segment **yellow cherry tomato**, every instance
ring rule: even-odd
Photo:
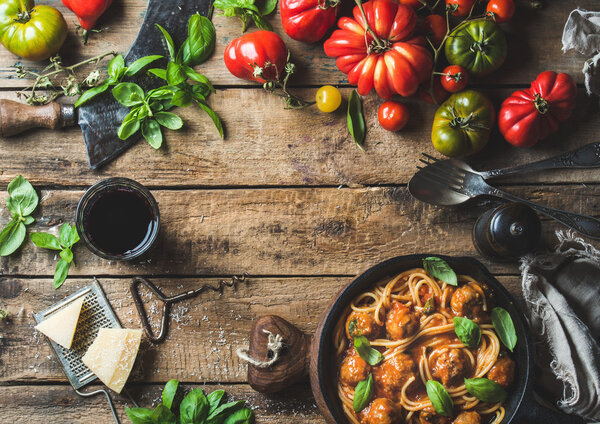
[[[316,102],[318,107],[320,111],[329,113],[334,111],[338,109],[341,104],[342,99],[340,91],[336,88],[330,85],[327,85],[320,87],[316,94]]]

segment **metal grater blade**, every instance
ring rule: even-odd
[[[75,391],[98,378],[82,363],[81,359],[96,337],[100,328],[122,328],[121,324],[113,310],[103,290],[98,281],[94,279],[93,283],[85,287],[56,304],[34,315],[35,323],[40,323],[50,315],[83,296],[84,300],[71,349],[66,349],[49,339],[47,339],[55,355],[61,364],[64,372]]]

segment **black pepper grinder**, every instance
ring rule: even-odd
[[[529,207],[521,203],[506,203],[494,209],[490,209],[480,216],[473,228],[473,242],[478,251],[485,256],[497,259],[516,259],[535,250],[539,243],[541,236],[541,224],[538,215]]]

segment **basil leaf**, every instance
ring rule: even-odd
[[[28,216],[24,219],[23,223],[26,225],[29,225],[33,223],[35,220],[32,216]]]
[[[250,12],[249,14],[256,26],[261,29],[268,31],[273,31],[272,25],[266,20],[264,18],[260,13]]]
[[[121,71],[125,68],[125,64],[123,56],[120,54],[111,59],[108,64],[107,69],[109,76],[118,81],[121,75]]]
[[[127,139],[138,131],[140,127],[140,121],[134,118],[132,119],[128,119],[124,120],[118,130],[118,135],[120,139],[125,140]]]
[[[213,122],[219,133],[222,140],[224,137],[224,132],[221,120],[218,116],[207,104],[202,101],[196,98],[196,102],[200,108],[204,110],[209,116]]]
[[[142,88],[138,85],[134,83],[124,82],[126,83],[120,83],[112,89],[112,93],[116,100],[123,105],[129,107],[138,105],[143,103],[144,96],[144,92]]]
[[[481,330],[479,326],[474,322],[468,318],[460,317],[454,317],[453,320],[454,326],[454,330],[460,341],[469,348],[474,349],[478,347],[480,343],[481,337]]]
[[[73,260],[73,254],[70,248],[65,248],[59,253],[60,257],[69,263],[71,263]]]
[[[183,66],[183,69],[187,76],[194,81],[204,84],[208,87],[211,92],[216,92],[216,91],[210,82],[208,78],[201,74],[195,71],[195,70],[188,66]]]
[[[184,82],[188,78],[180,65],[174,62],[170,62],[167,66],[167,81],[169,85],[175,86],[180,84]]]
[[[458,286],[458,281],[456,273],[452,269],[443,259],[436,257],[427,257],[423,259],[423,266],[427,273],[433,277],[438,279],[450,285],[454,286]]]
[[[347,126],[351,136],[357,145],[362,150],[364,150],[362,146],[364,142],[366,130],[366,126],[362,110],[362,104],[357,91],[353,90],[349,98],[347,114]]]
[[[71,231],[69,237],[69,247],[73,246],[76,243],[80,241],[80,237],[78,233],[77,229],[75,225],[74,224],[71,228]]]
[[[233,413],[233,414],[226,418],[223,424],[250,424],[254,423],[254,413],[251,409],[247,408],[243,408]]]
[[[59,241],[56,236],[52,234],[41,232],[35,232],[30,235],[30,239],[37,247],[55,250],[62,250]]]
[[[114,85],[114,82],[107,80],[101,84],[86,91],[81,95],[75,103],[74,106],[76,108],[89,101],[100,94],[105,92],[112,85]]]
[[[24,224],[15,219],[11,219],[0,233],[0,256],[7,256],[15,252],[20,247],[24,240],[26,235],[26,228]]]
[[[163,139],[161,130],[159,125],[156,120],[152,119],[146,119],[143,124],[142,129],[142,135],[146,140],[154,149],[158,149],[161,147]]]
[[[176,130],[181,128],[183,126],[183,122],[179,116],[173,113],[167,112],[160,112],[155,114],[155,118],[158,123],[163,126],[172,130]]]
[[[358,383],[355,389],[354,397],[353,402],[353,408],[356,413],[361,412],[370,402],[373,395],[374,382],[372,372],[367,379],[362,381]]]
[[[176,106],[185,107],[189,106],[193,100],[192,96],[188,91],[184,90],[178,90],[173,95],[171,101],[172,104]]]
[[[217,390],[207,395],[207,399],[209,403],[209,418],[217,408],[219,405],[226,391],[222,390]]]
[[[513,321],[508,311],[500,307],[497,307],[492,310],[491,319],[495,329],[502,343],[512,352],[517,342],[517,336]]]
[[[180,418],[181,424],[194,424],[203,422],[207,418],[209,409],[209,404],[207,399],[203,392],[200,388],[196,388],[187,394],[185,398],[182,401],[180,407]]]
[[[163,36],[169,55],[172,60],[175,60],[175,49],[174,44],[172,38],[168,32],[160,25],[157,23],[155,23],[156,27],[162,32]]]
[[[8,185],[7,190],[10,197],[10,204],[7,199],[7,205],[10,211],[14,214],[16,214],[20,217],[25,217],[33,213],[39,202],[38,196],[32,185],[22,176],[18,174]]]
[[[427,394],[437,414],[444,416],[449,417],[451,416],[454,405],[453,401],[451,397],[446,390],[442,384],[434,380],[428,380],[426,386]]]
[[[239,410],[244,406],[245,402],[243,399],[239,401],[230,402],[222,405],[209,414],[207,420],[207,424],[210,424],[222,422],[226,417],[230,416],[234,413]]]
[[[165,69],[161,69],[156,68],[148,70],[148,73],[152,74],[166,81],[167,79],[167,72]]]
[[[162,395],[162,403],[169,409],[171,409],[173,401],[177,391],[179,382],[173,378],[167,382],[163,390]]]
[[[275,9],[277,5],[277,0],[262,0],[264,1],[259,0],[259,12],[264,16],[271,14]]]
[[[159,404],[153,412],[152,417],[155,423],[162,424],[177,424],[177,419],[170,409],[163,404]]]
[[[165,56],[159,55],[152,55],[148,56],[145,56],[138,59],[129,65],[124,75],[128,77],[134,76],[151,63],[164,57]]]
[[[156,424],[152,416],[154,411],[150,409],[144,408],[126,408],[125,409],[127,417],[131,420],[133,424]]]
[[[215,48],[216,38],[216,34],[214,26],[209,19],[196,13],[189,18],[188,25],[188,37],[182,45],[182,62],[184,65],[197,66],[206,60],[213,52]]]
[[[433,296],[426,301],[426,302],[423,307],[423,311],[422,311],[424,315],[430,315],[434,313],[435,311],[435,302]]]
[[[465,379],[465,384],[467,391],[481,401],[493,403],[502,402],[506,399],[507,393],[505,389],[499,384],[486,378],[475,378],[471,379]]]
[[[371,347],[369,340],[365,336],[360,336],[353,339],[354,347],[356,351],[362,359],[370,365],[375,366],[382,362],[384,358],[382,354],[377,350]]]
[[[63,284],[66,279],[70,265],[70,262],[68,262],[64,259],[60,259],[57,263],[54,276],[54,288],[57,289]]]
[[[61,227],[59,231],[59,236],[58,238],[61,245],[61,246],[66,247],[70,247],[70,245],[71,225],[68,223],[64,223]]]

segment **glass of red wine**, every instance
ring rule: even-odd
[[[147,251],[156,239],[159,231],[160,221],[158,205],[154,197],[144,186],[133,180],[121,177],[105,179],[95,184],[86,191],[80,200],[76,212],[76,227],[81,238],[89,249],[96,255],[106,259],[117,260],[130,260],[138,257]]]

